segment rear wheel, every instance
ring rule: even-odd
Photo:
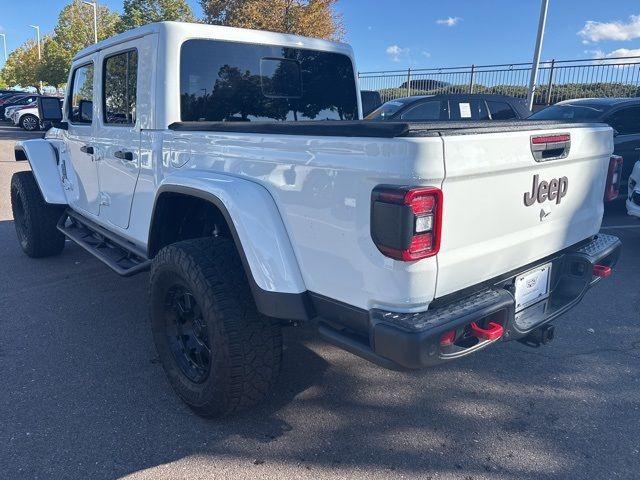
[[[16,172],[12,177],[11,184],[11,202],[15,228],[22,249],[29,257],[38,258],[56,255],[62,252],[65,242],[65,237],[56,227],[64,211],[64,206],[49,204],[45,202],[33,175],[32,171]]]
[[[150,281],[150,309],[154,341],[163,367],[174,390],[192,409],[202,416],[215,417],[239,411],[254,405],[266,396],[278,376],[282,355],[281,325],[257,312],[234,242],[224,238],[202,238],[177,243],[162,249],[153,260]]]
[[[39,119],[35,116],[30,114],[26,114],[21,117],[19,122],[19,126],[28,131],[35,131],[39,130]]]

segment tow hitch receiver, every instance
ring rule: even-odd
[[[555,327],[552,325],[544,325],[530,332],[527,336],[523,338],[518,340],[520,342],[528,346],[536,348],[541,345],[545,345],[550,343],[554,339],[555,335]]]

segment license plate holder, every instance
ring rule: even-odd
[[[548,263],[517,275],[514,281],[515,293],[515,310],[518,312],[538,302],[548,298],[551,275],[552,263]]]

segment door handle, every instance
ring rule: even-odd
[[[95,154],[94,153],[94,149],[92,146],[84,145],[80,148],[81,152],[91,155]]]
[[[114,157],[120,159],[122,159],[128,161],[133,161],[133,153],[129,151],[123,151],[119,150],[119,151],[114,152]]]

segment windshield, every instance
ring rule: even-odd
[[[365,117],[366,120],[375,120],[380,121],[387,120],[402,108],[407,103],[400,101],[396,100],[392,100],[385,103]]]
[[[597,120],[609,107],[584,104],[558,104],[546,108],[528,117],[533,120]]]

